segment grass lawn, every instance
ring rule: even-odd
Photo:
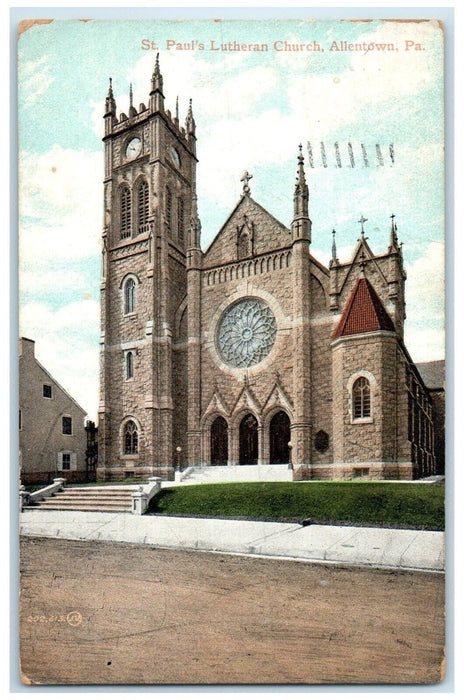
[[[150,512],[154,514],[229,517],[241,517],[260,520],[298,520],[309,518],[313,521],[326,524],[349,523],[353,524],[395,526],[439,530],[443,530],[445,521],[443,485],[377,482],[252,482],[194,485],[163,489],[151,503]]]

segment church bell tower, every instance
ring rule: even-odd
[[[186,343],[180,342],[180,326],[186,325],[187,257],[191,235],[189,221],[195,216],[196,147],[195,124],[190,102],[184,126],[180,126],[177,101],[174,115],[165,108],[162,76],[157,55],[152,77],[148,105],[141,103],[137,109],[133,103],[133,91],[130,85],[128,114],[118,113],[111,78],[105,103],[104,126],[104,214],[102,240],[99,437],[99,457],[98,478],[106,478],[155,474],[167,479],[175,461],[186,447],[186,427],[179,424],[185,410],[186,382]]]

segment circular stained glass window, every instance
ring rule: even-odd
[[[270,308],[262,300],[255,298],[246,298],[235,303],[225,311],[218,325],[217,332],[217,346],[222,359],[228,364],[234,367],[249,367],[262,361],[270,352],[275,342],[277,327],[275,318]]]

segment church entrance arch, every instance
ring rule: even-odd
[[[290,458],[289,451],[289,444],[291,435],[290,430],[290,420],[287,414],[283,410],[275,414],[270,422],[269,432],[270,446],[270,464],[281,464],[288,463]]]
[[[240,423],[239,432],[239,462],[241,465],[250,464],[257,464],[258,460],[258,422],[254,415],[250,413],[244,416]]]
[[[211,426],[210,439],[210,449],[211,447],[210,457],[212,465],[227,465],[228,461],[228,428],[227,421],[222,416],[218,416],[213,422]]]

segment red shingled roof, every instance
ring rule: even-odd
[[[349,298],[337,327],[332,338],[380,330],[395,331],[394,325],[372,285],[367,279],[362,277],[357,282]]]

